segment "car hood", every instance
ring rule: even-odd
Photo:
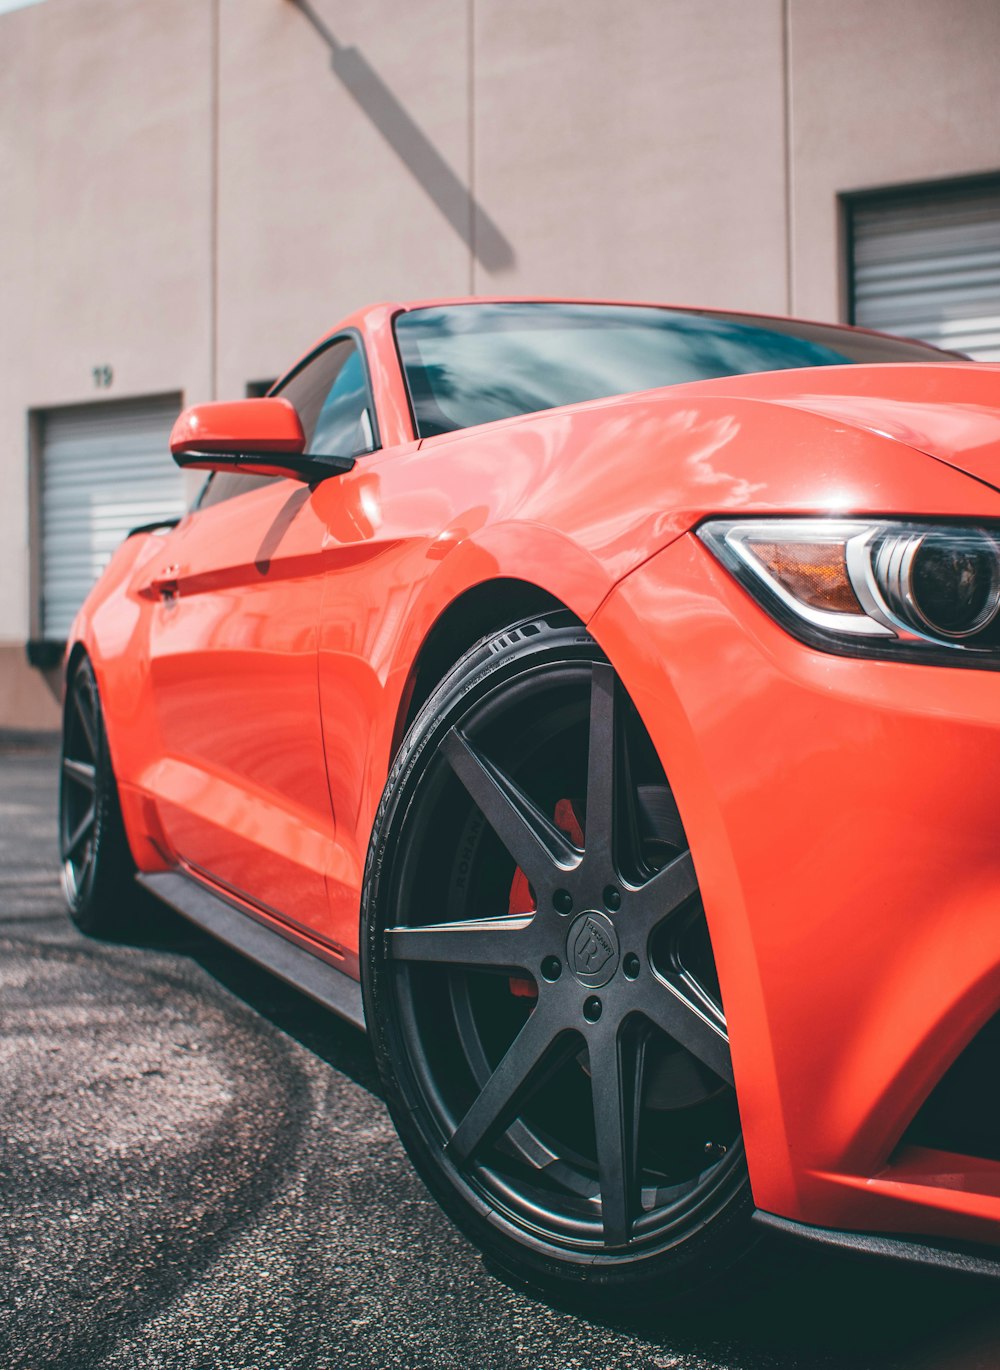
[[[689,387],[707,393],[761,400],[818,415],[900,441],[1000,490],[1000,364],[955,362],[947,363],[887,365],[856,365],[793,370],[721,379]]]

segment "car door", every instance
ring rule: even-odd
[[[215,472],[197,508],[165,546],[166,565],[155,569],[148,592],[155,597],[150,633],[151,680],[163,752],[151,782],[166,837],[179,858],[196,873],[269,913],[326,937],[330,933],[326,881],[333,845],[333,822],[325,764],[317,678],[317,637],[329,540],[316,504],[333,479],[313,489],[294,480]],[[299,410],[309,451],[353,455],[376,447],[374,414],[360,342],[353,336],[334,339],[293,374],[279,392]]]

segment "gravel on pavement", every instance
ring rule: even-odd
[[[62,909],[55,840],[56,752],[38,747],[0,754],[0,1365],[5,1370],[153,1370],[157,1368],[248,1370],[516,1370],[727,1370],[906,1366],[908,1370],[995,1370],[1000,1363],[999,1286],[826,1254],[790,1244],[774,1251],[766,1277],[740,1295],[701,1307],[652,1308],[641,1321],[596,1320],[537,1301],[495,1279],[429,1198],[395,1139],[364,1037],[298,993],[170,916],[143,920],[129,945],[90,941],[73,930]]]

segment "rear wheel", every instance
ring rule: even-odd
[[[63,888],[71,920],[86,934],[112,936],[121,933],[136,895],[135,870],[124,830],[96,679],[88,657],[80,657],[69,677],[64,709],[59,800],[59,833]]]
[[[690,850],[664,770],[632,703],[593,640],[565,614],[521,623],[471,652],[427,703],[408,735],[388,785],[371,844],[365,894],[365,1007],[392,1117],[420,1173],[447,1211],[504,1273],[544,1291],[586,1289],[639,1300],[655,1284],[658,1296],[703,1284],[737,1260],[751,1244],[751,1204],[721,996]]]

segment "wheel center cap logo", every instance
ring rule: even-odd
[[[585,912],[577,917],[570,927],[567,939],[567,961],[574,975],[581,984],[593,988],[605,985],[613,976],[617,970],[620,958],[620,949],[617,934],[610,919],[599,912]]]

